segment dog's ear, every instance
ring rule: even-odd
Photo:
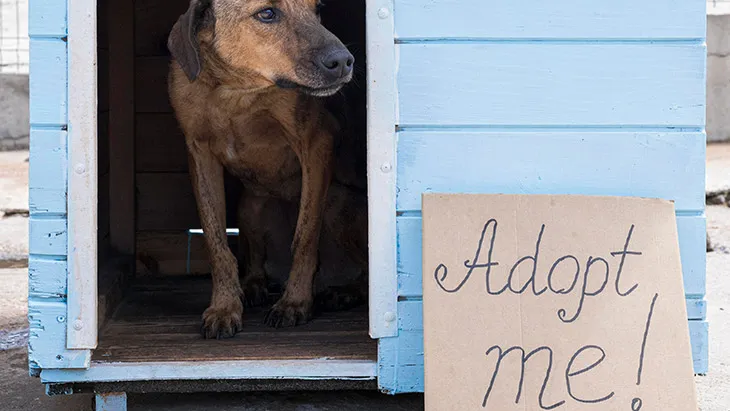
[[[202,25],[204,16],[210,6],[211,0],[190,0],[190,4],[188,10],[180,17],[173,27],[169,36],[167,44],[169,50],[187,76],[190,81],[194,81],[200,73],[202,66],[200,55],[200,49],[197,37],[198,32]]]

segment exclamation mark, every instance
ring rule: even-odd
[[[655,305],[658,297],[658,293],[653,297],[648,315],[642,343],[637,376],[637,380],[636,385],[640,387],[645,352],[647,340],[652,318]],[[631,407],[632,411],[637,411],[641,410],[643,404],[641,398],[636,397],[632,400]]]

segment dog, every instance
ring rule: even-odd
[[[186,140],[192,185],[211,262],[213,287],[210,305],[203,314],[201,331],[205,338],[229,338],[242,329],[243,304],[256,305],[267,301],[267,253],[273,240],[290,239],[290,267],[282,295],[265,316],[265,322],[273,327],[302,325],[313,317],[315,306],[315,274],[320,267],[320,239],[325,238],[346,252],[358,266],[356,283],[319,292],[323,308],[349,306],[362,302],[366,295],[367,255],[367,205],[361,161],[356,161],[358,144],[347,137],[337,112],[328,109],[328,104],[353,78],[354,58],[345,45],[321,24],[318,0],[191,0],[188,10],[175,23],[168,38],[168,47],[172,56],[168,79],[170,101]],[[227,244],[224,169],[243,183],[244,191],[239,206],[240,243],[244,255],[243,280],[239,280],[238,261]]]

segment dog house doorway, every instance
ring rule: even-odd
[[[234,365],[231,372],[241,377],[353,377],[372,382],[376,375],[377,338],[395,334],[395,260],[394,115],[392,87],[384,87],[382,92],[368,93],[367,86],[376,77],[392,82],[392,59],[377,70],[367,66],[370,50],[377,49],[378,38],[366,39],[366,11],[378,17],[378,9],[364,1],[330,0],[322,11],[322,23],[344,42],[356,59],[355,80],[343,91],[351,108],[350,125],[367,135],[369,148],[362,161],[368,175],[370,266],[370,303],[351,310],[321,313],[306,325],[275,330],[262,324],[265,308],[245,308],[243,330],[233,338],[219,341],[204,340],[200,335],[201,315],[210,301],[210,268],[189,176],[185,142],[169,103],[166,81],[170,59],[166,44],[171,27],[188,6],[188,0],[136,0],[132,6],[121,0],[98,0],[96,45],[98,93],[97,131],[98,177],[98,229],[95,234],[98,254],[97,345],[92,357],[93,365],[116,364],[144,365],[149,370],[165,362],[187,363],[194,377],[205,376],[199,361],[223,361]],[[231,250],[236,250],[236,201],[226,201]],[[284,361],[290,369],[272,373],[268,361]],[[235,198],[237,185],[227,178],[226,197]],[[374,123],[371,117],[378,109],[385,112]],[[70,291],[69,299],[84,296]],[[385,39],[392,44],[392,31]],[[300,360],[308,361],[303,369]]]

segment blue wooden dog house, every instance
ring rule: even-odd
[[[188,5],[188,0],[35,0],[30,4],[31,74],[30,265],[29,269],[30,369],[56,395],[90,389],[98,393],[97,407],[124,409],[124,391],[150,390],[183,382],[196,389],[237,390],[296,387],[377,388],[390,394],[423,391],[423,364],[421,280],[421,193],[428,192],[597,194],[667,198],[675,200],[695,369],[704,374],[708,367],[705,283],[704,155],[705,151],[705,4],[701,1],[671,0],[557,1],[461,0],[363,0],[350,3],[356,10],[346,25],[367,34],[361,52],[366,55],[370,247],[370,309],[332,317],[308,330],[318,338],[300,343],[304,334],[268,333],[251,327],[257,337],[218,342],[195,338],[205,280],[193,275],[207,271],[207,257],[198,236],[192,239],[191,261],[187,262],[188,230],[199,227],[187,172],[184,143],[168,104],[165,84],[168,60],[165,44],[170,27]],[[169,276],[189,272],[189,279],[170,281]],[[258,338],[265,340],[266,349],[249,342]]]

